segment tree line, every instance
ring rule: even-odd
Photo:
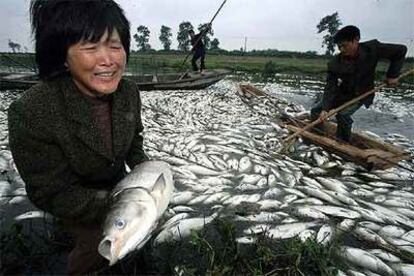
[[[242,48],[239,50],[226,50],[219,47],[220,43],[217,38],[213,38],[214,32],[211,27],[203,37],[204,46],[209,50],[209,54],[239,55],[260,56],[289,57],[314,58],[322,56],[315,51],[298,52],[294,51],[281,51],[276,49],[256,50],[254,49],[247,52]],[[191,49],[189,33],[190,30],[195,30],[194,26],[189,21],[185,21],[179,24],[179,29],[176,36],[178,46],[176,50],[171,49],[173,33],[170,27],[162,25],[160,29],[160,34],[158,38],[161,43],[163,51],[188,51]],[[332,56],[335,50],[335,44],[333,40],[333,36],[338,30],[342,23],[337,12],[334,13],[323,17],[316,26],[317,33],[323,34],[322,48],[326,48],[325,56]],[[150,31],[147,26],[141,25],[137,27],[136,32],[133,37],[139,52],[154,51],[149,43]],[[9,39],[8,44],[13,53],[21,52],[21,45]],[[200,24],[197,28],[200,33],[207,28],[208,24]],[[407,61],[413,61],[414,57],[407,57]],[[26,53],[28,51],[27,47],[23,47]]]
[[[183,51],[187,51],[191,49],[189,33],[188,32],[195,29],[191,23],[187,21],[183,21],[185,22],[180,23],[176,38],[178,43],[178,50]],[[150,31],[147,26],[141,25],[137,27],[136,33],[133,35],[134,41],[135,40],[138,51],[147,51],[153,49],[149,43]],[[160,34],[158,38],[161,43],[163,50],[170,51],[172,43],[172,30],[169,26],[162,25],[160,30]],[[212,38],[214,32],[212,28],[209,28],[206,32],[203,38],[203,42],[207,50],[218,50],[220,41],[216,38]],[[203,23],[205,24],[200,24],[197,28],[199,32],[201,32],[207,29],[208,23]]]
[[[342,23],[337,12],[322,18],[316,27],[318,33],[325,33],[322,43],[322,47],[326,47],[326,55],[331,56],[334,52],[335,46],[333,40],[333,36],[337,31],[339,27]],[[189,21],[180,22],[176,38],[178,43],[178,51],[187,51],[191,49],[190,40],[188,32],[195,29]],[[147,26],[141,25],[137,27],[137,33],[133,35],[138,51],[147,51],[152,49],[149,43],[150,32]],[[227,51],[219,48],[220,41],[216,38],[212,39],[214,32],[212,28],[209,28],[203,38],[203,42],[206,48],[207,49],[219,53],[227,53],[231,52],[234,54],[242,54],[244,53],[243,49],[231,51]],[[171,51],[172,37],[172,30],[170,27],[162,25],[160,31],[159,39],[164,51]],[[269,49],[270,50],[258,50],[260,51],[253,50],[252,54],[276,56],[283,55],[288,55],[287,52]],[[197,31],[202,32],[207,28],[208,24],[200,24]],[[303,54],[305,56],[317,56],[317,53],[313,51],[309,51]]]

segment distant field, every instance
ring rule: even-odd
[[[211,69],[218,68],[227,68],[235,71],[252,72],[264,72],[266,64],[271,61],[272,65],[267,67],[267,71],[272,71],[269,73],[287,73],[291,74],[324,76],[326,72],[326,66],[328,59],[323,57],[315,58],[279,57],[257,56],[248,56],[220,55],[207,53],[206,60],[206,67]],[[184,66],[182,65],[186,54],[168,53],[162,53],[156,52],[154,53],[131,53],[130,56],[127,70],[131,72],[140,73],[157,73],[176,71],[183,71],[191,67],[191,56],[189,56]],[[34,55],[29,53],[2,53],[0,56],[0,68],[4,69],[8,67],[26,69],[34,66]],[[377,68],[377,76],[383,79],[387,68],[387,62],[380,62]],[[404,71],[414,67],[414,62],[406,62],[403,69]],[[409,80],[405,79],[406,82],[414,83],[414,77],[410,77]]]
[[[272,60],[276,72],[284,73],[302,73],[317,74],[324,73],[326,69],[326,59],[321,58],[317,59],[268,57],[260,56],[240,56],[206,54],[206,67],[211,69],[218,68],[227,68],[235,71],[256,72],[261,72],[265,69],[265,64]],[[182,65],[186,55],[182,54],[149,54],[133,53],[130,57],[130,67],[155,64],[159,67],[167,67],[179,69],[184,68],[190,68],[191,60],[191,56],[189,56],[184,66]]]
[[[284,73],[304,75],[315,75],[324,77],[326,72],[328,59],[323,57],[317,58],[299,58],[293,57],[289,58],[281,57],[249,56],[215,55],[206,53],[206,67],[211,69],[218,68],[227,68],[235,71],[254,72],[261,72],[265,71],[265,65],[270,61],[274,64],[274,73]],[[155,53],[151,54],[133,53],[130,57],[129,67],[136,67],[154,64],[160,68],[165,67],[170,68],[174,68],[180,71],[183,62],[186,55],[182,54],[171,54]],[[379,62],[377,69],[377,76],[383,79],[388,67],[388,62]],[[414,68],[414,62],[406,62],[402,70],[405,71]],[[191,55],[183,67],[189,70],[191,62]],[[410,77],[408,81],[414,84],[414,77]]]

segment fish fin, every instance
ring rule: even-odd
[[[158,207],[159,200],[161,199],[164,192],[166,188],[166,181],[164,175],[165,174],[161,174],[156,181],[150,193],[156,201]]]

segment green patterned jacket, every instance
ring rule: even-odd
[[[52,81],[44,82],[34,86],[27,91],[18,99],[11,104],[8,111],[9,135],[10,146],[15,163],[22,178],[25,182],[28,197],[37,207],[60,218],[75,220],[81,222],[101,221],[109,204],[108,192],[125,174],[125,163],[131,168],[148,158],[143,150],[143,138],[140,133],[144,130],[141,119],[141,102],[139,92],[135,83],[122,79],[117,90],[113,95],[112,112],[113,153],[108,152],[98,129],[92,118],[91,102],[79,93],[72,79],[68,76],[62,76]]]

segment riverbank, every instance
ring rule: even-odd
[[[215,69],[222,68],[250,73],[261,73],[266,76],[279,73],[312,76],[324,79],[327,69],[328,58],[322,56],[309,58],[295,56],[289,57],[263,56],[251,56],[247,55],[241,56],[216,54],[212,53],[207,53],[206,58],[206,67],[210,69]],[[173,68],[179,71],[190,69],[191,61],[191,56],[188,57],[186,63],[182,65],[187,55],[183,54],[157,53],[132,53],[130,57],[129,68],[132,71],[140,71],[135,68],[146,68],[154,70],[161,70],[164,68]],[[383,79],[388,68],[388,62],[382,60],[377,67],[376,73],[377,79]],[[403,67],[403,72],[410,69],[414,68],[414,62],[406,62]],[[414,83],[414,77],[402,79],[402,82],[409,83]]]

